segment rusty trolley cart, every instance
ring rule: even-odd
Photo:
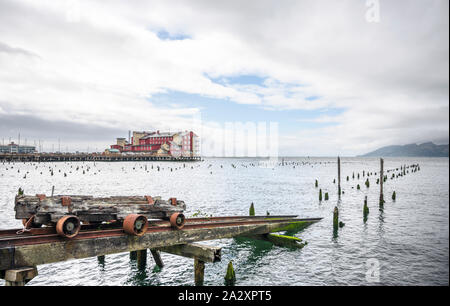
[[[40,227],[44,225],[55,227],[58,234],[63,237],[70,238],[74,237],[80,232],[81,224],[100,224],[104,222],[108,222],[122,227],[127,234],[138,236],[144,235],[148,228],[150,219],[168,220],[173,228],[182,229],[185,223],[185,217],[183,212],[186,208],[185,202],[172,198],[163,201],[161,197],[141,196],[98,197],[77,195],[65,195],[47,196],[40,193],[34,196],[26,195],[17,195],[15,199],[15,218],[23,220],[24,230]]]

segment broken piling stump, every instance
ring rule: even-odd
[[[255,210],[253,202],[252,201],[249,211],[249,216],[255,216]]]
[[[226,273],[225,278],[225,285],[228,286],[232,286],[235,284],[236,278],[235,273],[232,262],[231,260],[228,264]]]

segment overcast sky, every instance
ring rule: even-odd
[[[128,137],[128,130],[183,130],[192,128],[193,118],[201,118],[202,128],[196,132],[205,140],[224,143],[220,133],[228,122],[277,123],[279,155],[333,156],[361,154],[385,145],[432,141],[439,144],[448,143],[449,133],[449,23],[449,1],[324,0],[182,1],[66,1],[0,0],[0,141],[16,140],[21,133],[21,143],[42,140],[47,151],[57,147],[59,138],[62,150],[103,150],[118,137]]]

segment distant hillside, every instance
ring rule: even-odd
[[[365,157],[449,157],[449,145],[436,145],[432,142],[429,142],[418,145],[416,144],[400,145],[396,145],[383,147],[374,151],[360,156]]]

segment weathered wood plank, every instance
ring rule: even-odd
[[[13,261],[10,255],[0,257],[0,270],[5,270],[10,268],[13,263],[16,266],[37,266],[37,265],[82,258],[125,252],[141,250],[149,248],[152,249],[175,245],[190,243],[200,241],[269,233],[273,231],[277,231],[286,226],[286,222],[281,221],[264,224],[258,224],[227,226],[212,228],[203,228],[184,230],[175,230],[156,232],[149,232],[141,237],[124,235],[125,236],[107,237],[91,239],[73,240],[67,240],[59,242],[32,245],[16,246],[14,249]],[[0,249],[0,254],[11,254],[11,251]]]
[[[15,283],[19,283],[17,284],[8,284],[11,285],[24,285],[21,283],[25,283],[32,279],[38,275],[38,272],[36,267],[20,267],[22,268],[17,268],[6,270],[5,273],[2,273],[2,278],[4,278],[6,282]]]
[[[190,243],[186,244],[176,245],[171,246],[167,246],[159,249],[160,251],[176,255],[192,258],[200,260],[204,262],[217,262],[221,260],[221,248],[219,247],[209,246],[196,243]]]
[[[37,196],[21,195],[17,195],[15,201],[15,219],[27,219],[34,215],[36,223],[42,223],[55,222],[64,215],[76,215],[83,221],[98,221],[123,220],[128,214],[140,214],[144,215],[148,218],[160,219],[169,217],[174,213],[179,212],[183,212],[186,208],[184,201],[176,200],[173,205],[171,200],[162,200],[160,196],[150,198],[151,204],[149,204],[149,199],[143,196],[115,196],[111,197],[95,198],[91,196],[77,195],[59,195],[46,197],[41,199]],[[70,198],[68,203],[64,203],[64,198]]]

